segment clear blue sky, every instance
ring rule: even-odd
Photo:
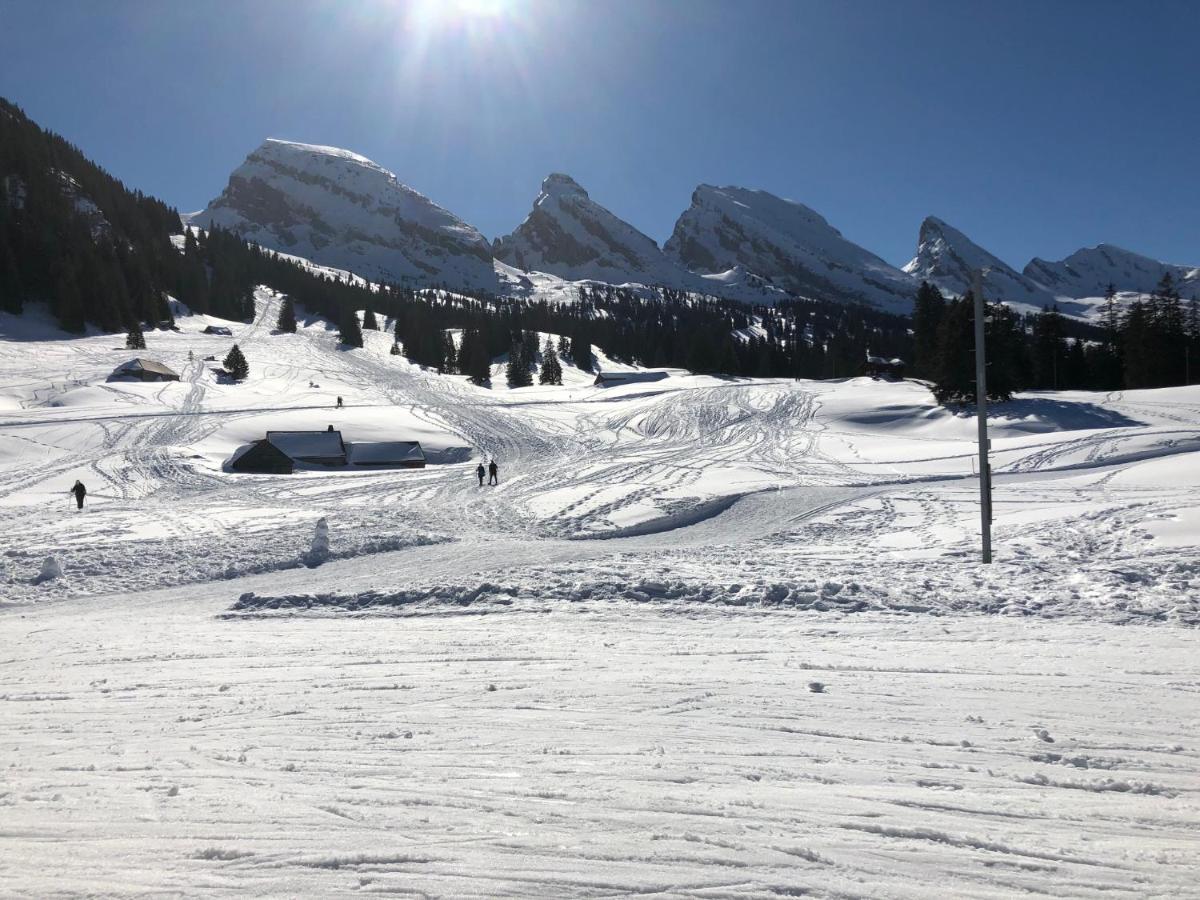
[[[187,211],[201,208],[222,189],[229,172],[267,136],[342,146],[369,156],[491,237],[508,232],[525,217],[545,173],[567,171],[602,203],[662,243],[699,182],[760,188],[809,204],[855,241],[899,265],[913,255],[921,218],[937,214],[1018,268],[1034,255],[1054,258],[1105,240],[1173,262],[1200,264],[1200,3],[1195,0],[995,0],[417,0],[310,2],[303,0],[142,0],[0,0],[0,91],[45,126],[60,132],[120,178]]]

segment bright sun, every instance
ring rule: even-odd
[[[498,19],[510,11],[512,0],[418,0],[413,5],[416,19],[427,26],[438,25],[468,24],[474,22]]]

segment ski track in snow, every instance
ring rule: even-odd
[[[387,353],[391,335],[368,332],[364,351],[344,351],[321,322],[306,322],[296,336],[271,335],[278,298],[260,290],[258,315],[228,338],[198,335],[208,318],[180,317],[181,334],[149,332],[146,353],[181,372],[179,385],[105,383],[106,374],[131,355],[113,335],[64,340],[35,318],[0,317],[0,728],[8,747],[0,787],[0,894],[25,896],[414,894],[424,896],[873,896],[1068,897],[1195,896],[1200,779],[1200,501],[1200,389],[1028,396],[993,419],[997,564],[978,566],[972,420],[936,411],[916,384],[726,380],[678,375],[651,385],[601,390],[568,365],[566,387],[508,389],[425,372]],[[475,457],[415,471],[243,476],[221,470],[234,447],[268,428],[326,426],[355,435],[416,429],[431,449],[470,447]],[[210,370],[236,340],[253,370],[246,385],[221,384]],[[331,556],[316,569],[305,566],[316,520],[330,522]],[[477,488],[475,462],[498,458],[501,486]],[[66,492],[76,477],[89,485],[92,506],[77,515]],[[64,577],[34,583],[45,556],[63,563]]]

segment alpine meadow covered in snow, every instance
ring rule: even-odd
[[[1160,197],[1168,263],[1056,218],[1049,204],[1016,219],[986,194],[1000,167],[938,137],[938,155],[891,122],[890,192],[874,189],[869,215],[906,221],[903,257],[864,224],[850,120],[903,106],[916,74],[888,68],[876,31],[913,34],[884,4],[674,2],[471,0],[162,7],[65,3],[55,10],[13,0],[0,13],[62,69],[84,62],[125,86],[169,53],[160,88],[190,114],[186,158],[172,159],[174,117],[138,106],[155,126],[127,136],[114,119],[141,95],[53,78],[22,46],[0,71],[0,421],[0,895],[16,897],[526,897],[1200,897],[1200,266],[1194,206]],[[1004,41],[1026,30],[997,4],[965,13],[938,2],[915,22],[951,48],[986,20],[1007,63],[1035,64]],[[809,121],[798,110],[815,78],[788,61],[798,46],[848,84]],[[1107,164],[1071,147],[1085,190],[1136,218],[1122,183],[1090,177]],[[985,394],[992,562],[982,562],[979,392]],[[832,142],[820,158],[847,201],[784,173],[814,164],[812,135]],[[1027,173],[1047,198],[1074,183],[1059,157]],[[684,42],[725,64],[720,84],[673,55]],[[949,49],[937,60],[980,91],[996,85]],[[1011,88],[1038,133],[1043,83]],[[1088,17],[1105,35],[1137,24],[1101,3]],[[908,176],[947,219],[902,206]],[[1180,79],[1150,74],[1127,91],[1156,99]],[[1185,19],[1188,7],[1166,1],[1145,17]],[[1083,33],[1059,50],[1084,66]],[[114,120],[90,126],[89,99]]]

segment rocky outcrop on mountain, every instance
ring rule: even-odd
[[[982,270],[984,295],[990,299],[1037,306],[1054,303],[1054,296],[1046,288],[1016,270],[972,241],[961,232],[936,217],[927,217],[921,225],[917,255],[902,269],[919,281],[927,281],[949,294],[962,295],[971,289],[975,272]]]
[[[399,182],[393,174],[363,156],[341,149],[268,139],[233,172],[223,193],[190,220],[195,225],[230,229],[263,246],[371,278],[416,286],[441,285],[460,290],[495,290],[498,284],[489,244],[477,230],[416,191]]]
[[[1060,261],[1049,261],[1036,257],[1024,268],[1024,275],[1042,284],[1056,294],[1078,298],[1102,296],[1111,283],[1119,292],[1149,293],[1153,291],[1165,274],[1170,273],[1178,287],[1185,296],[1200,295],[1200,266],[1173,265],[1109,244],[1101,244],[1095,247],[1081,249]]]
[[[679,218],[664,250],[668,257],[693,272],[716,273],[740,266],[788,293],[846,302],[859,302],[897,312],[910,311],[918,280],[850,241],[813,210],[797,202],[782,199],[764,191],[702,185],[693,193],[691,207]]]

